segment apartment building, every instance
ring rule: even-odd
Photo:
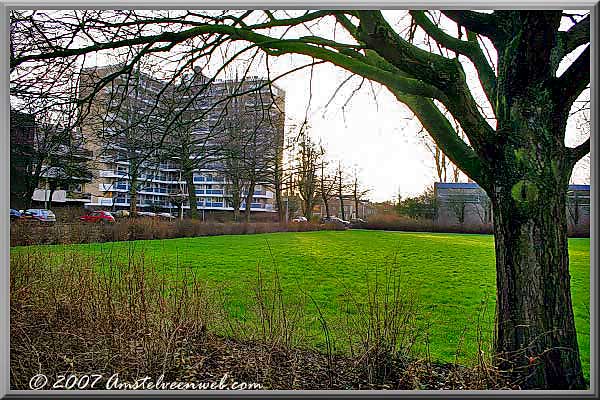
[[[246,210],[245,197],[250,186],[254,189],[250,210],[257,212],[275,212],[275,195],[269,181],[272,162],[281,162],[285,97],[284,91],[263,79],[247,77],[243,80],[210,81],[198,71],[185,75],[175,84],[162,81],[140,71],[117,77],[100,90],[86,108],[81,129],[90,149],[94,154],[94,179],[85,187],[90,193],[90,200],[85,206],[114,209],[129,209],[133,198],[139,210],[158,210],[174,212],[190,209],[188,199],[191,190],[196,196],[198,209],[210,211],[233,211],[236,200],[240,210]],[[117,70],[119,65],[86,70],[81,79],[80,98],[84,98],[97,88],[102,79]]]

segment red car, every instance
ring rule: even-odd
[[[81,221],[95,223],[104,223],[108,222],[111,223],[115,222],[115,219],[110,212],[106,211],[94,211],[90,213],[79,218]]]

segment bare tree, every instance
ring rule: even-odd
[[[229,96],[222,110],[217,126],[221,126],[221,141],[223,172],[229,184],[229,197],[234,210],[234,220],[238,220],[242,203],[245,203],[244,217],[246,221],[250,220],[251,210],[256,184],[273,182],[272,174],[278,169],[281,157],[279,145],[283,127],[279,121],[278,112],[274,107],[273,99],[265,94],[262,90],[263,81],[241,80],[236,80],[225,86]],[[244,94],[235,95],[240,92]]]
[[[81,72],[81,83],[79,87],[79,110],[86,129],[94,131],[93,139],[98,150],[96,157],[102,160],[105,156],[113,157],[117,164],[126,164],[126,171],[115,171],[128,191],[131,216],[135,216],[138,210],[138,194],[143,183],[152,181],[154,175],[144,173],[152,164],[156,164],[161,156],[161,144],[164,139],[164,116],[156,91],[164,90],[162,83],[145,73],[141,72],[141,67],[139,63],[130,74],[116,76],[101,90],[102,101],[94,102],[95,108],[85,105],[84,99],[92,95],[104,78],[120,71],[121,65],[86,69]]]
[[[478,216],[482,224],[490,224],[492,221],[492,207],[491,202],[489,198],[485,193],[480,193],[477,199],[477,203],[474,205],[474,209]]]
[[[246,116],[251,118],[252,129],[247,135],[247,142],[245,148],[245,166],[247,186],[245,217],[247,223],[250,219],[254,193],[257,184],[261,183],[265,184],[273,180],[276,186],[281,184],[280,178],[271,174],[280,174],[280,144],[283,134],[280,118],[281,114],[274,105],[271,97],[265,97],[261,90],[251,94],[253,99],[251,108],[246,107]],[[276,187],[276,191],[281,189]]]
[[[163,142],[163,148],[162,152],[164,161],[177,165],[185,182],[185,192],[189,206],[189,214],[192,219],[198,218],[198,200],[195,187],[194,172],[200,170],[209,164],[219,160],[223,149],[223,144],[220,140],[218,127],[210,126],[209,120],[216,112],[211,106],[208,100],[211,96],[211,85],[200,72],[192,69],[183,78],[169,93],[164,102],[163,112],[165,124],[169,124],[170,119],[171,132]]]
[[[320,150],[310,137],[307,125],[303,126],[300,132],[297,145],[296,165],[295,176],[295,183],[298,194],[302,202],[302,210],[305,217],[310,221],[312,217],[312,213],[316,198],[318,185],[318,170],[322,156]]]
[[[352,184],[352,195],[354,200],[355,218],[357,219],[366,217],[364,215],[360,215],[360,205],[363,200],[364,196],[368,194],[370,190],[366,188],[364,188],[360,180],[359,172],[356,166],[353,171]]]
[[[349,190],[351,190],[352,185],[348,181],[348,175],[345,171],[345,168],[341,161],[339,161],[336,170],[336,187],[337,195],[339,202],[340,211],[342,220],[346,220],[346,216],[344,202],[344,197],[346,197]]]
[[[335,196],[336,180],[336,176],[328,170],[329,163],[326,161],[325,154],[326,154],[325,149],[322,145],[320,147],[321,159],[319,167],[319,183],[318,192],[325,208],[325,213],[327,218],[331,217],[330,210],[330,206],[329,201]]]
[[[451,199],[449,199],[448,204],[450,210],[456,218],[458,223],[462,226],[464,224],[466,216],[468,200],[468,196],[462,193],[458,193],[453,195]]]
[[[228,187],[228,197],[233,208],[233,215],[234,221],[238,221],[240,217],[240,211],[245,183],[245,174],[244,149],[246,144],[245,129],[245,120],[242,118],[241,101],[234,97],[228,105],[227,117],[225,120],[224,137],[226,141],[223,146],[224,175],[229,184]]]
[[[422,126],[417,136],[426,149],[431,153],[435,166],[436,175],[438,182],[448,182],[448,173],[450,169],[450,181],[455,183],[459,182],[461,171],[459,167],[450,160]],[[454,127],[459,134],[464,141],[464,135],[459,126]]]

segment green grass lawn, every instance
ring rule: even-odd
[[[143,250],[147,261],[176,276],[179,270],[191,268],[197,276],[226,287],[225,291],[230,300],[231,312],[243,317],[248,298],[252,296],[251,288],[256,281],[258,264],[267,276],[277,266],[284,292],[294,297],[300,288],[314,298],[306,306],[311,312],[315,312],[314,303],[318,304],[325,317],[335,319],[340,313],[340,300],[348,290],[357,298],[365,298],[367,291],[366,276],[372,283],[377,275],[381,278],[386,267],[401,271],[404,287],[414,292],[421,309],[420,326],[428,325],[430,354],[434,360],[454,361],[459,348],[459,362],[468,363],[474,359],[477,347],[477,325],[482,326],[484,345],[489,346],[493,324],[495,278],[493,237],[488,235],[437,234],[351,230],[205,237],[136,242],[136,251]],[[590,239],[569,239],[572,281],[571,282],[576,323],[585,372],[589,377],[589,323]],[[87,245],[53,246],[57,251],[72,250],[87,252],[111,252],[125,258],[131,244],[126,242]],[[317,337],[314,344],[322,346],[322,340]],[[319,323],[315,321],[315,331],[319,331]]]

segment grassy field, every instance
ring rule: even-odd
[[[419,327],[427,330],[427,338],[419,343],[423,355],[428,341],[431,357],[436,360],[470,363],[475,359],[479,326],[485,351],[490,347],[493,324],[495,278],[493,237],[488,235],[437,234],[351,230],[339,231],[222,236],[148,241],[95,244],[63,246],[45,246],[44,249],[58,254],[73,251],[99,255],[109,253],[125,259],[132,250],[143,253],[146,261],[172,276],[191,270],[197,276],[223,288],[231,315],[242,319],[257,278],[257,265],[266,277],[276,269],[285,296],[293,303],[302,294],[309,294],[310,300],[303,305],[309,312],[316,314],[316,304],[327,320],[335,321],[342,311],[340,305],[349,293],[355,298],[366,298],[369,286],[377,279],[384,280],[385,269],[401,273],[404,290],[414,294],[420,310]],[[571,282],[576,322],[585,373],[589,376],[589,307],[590,239],[569,239],[572,278]],[[319,322],[315,319],[311,344],[323,346]],[[13,252],[38,250],[31,248],[13,248]],[[334,339],[336,338],[335,323],[331,322]],[[343,348],[343,340],[339,336],[337,345]]]

